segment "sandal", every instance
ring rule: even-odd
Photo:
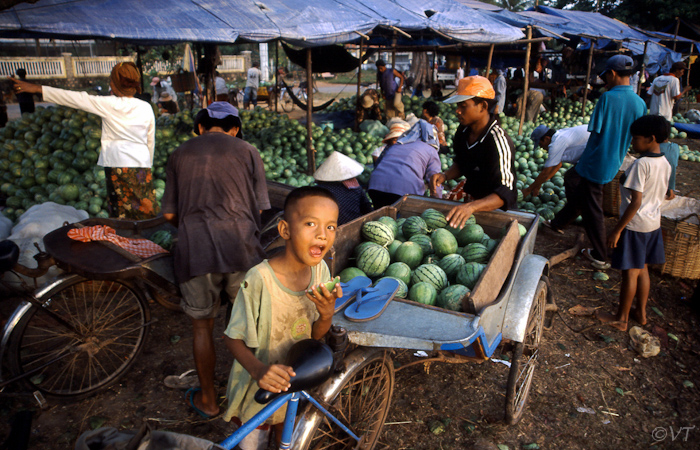
[[[180,375],[172,375],[166,376],[163,382],[168,388],[177,389],[183,389],[198,388],[200,384],[198,376],[196,373],[196,369],[192,369],[185,372]],[[194,373],[194,375],[190,374]]]
[[[382,314],[389,304],[398,290],[401,284],[395,279],[385,278],[378,281],[374,287],[370,288],[364,288],[357,294],[357,298],[355,302],[345,309],[344,314],[347,320],[358,322],[368,321],[376,318]]]

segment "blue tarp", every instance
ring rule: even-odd
[[[512,42],[525,36],[518,28],[500,22],[488,15],[452,0],[236,0],[54,0],[41,0],[32,4],[22,4],[0,12],[0,37],[102,38],[153,44],[167,42],[197,42],[230,43],[239,39],[254,42],[263,42],[280,38],[292,44],[305,47],[350,42],[369,32],[378,26],[399,28],[409,32],[422,31],[433,32],[446,38],[466,42]]]
[[[537,10],[542,13],[564,19],[568,21],[566,24],[549,24],[555,32],[566,35],[587,37],[599,39],[628,40],[644,41],[649,40],[648,36],[636,30],[621,22],[598,13],[581,11],[568,10],[564,10],[543,6],[538,6]]]

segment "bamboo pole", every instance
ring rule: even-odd
[[[644,49],[641,67],[640,70],[640,75],[639,82],[637,88],[637,94],[639,95],[641,94],[642,84],[642,80],[644,77],[645,70],[646,64],[645,64],[648,45],[649,41],[645,41]]]
[[[307,91],[307,109],[306,113],[307,125],[307,164],[308,162],[307,173],[311,176],[315,170],[315,149],[313,148],[312,133],[312,124],[313,95],[312,62],[312,57],[311,48],[307,48],[306,69]]]
[[[591,71],[595,41],[590,39],[590,45],[588,61],[587,68],[587,72],[585,81],[583,102],[582,103],[581,116],[585,116],[585,108],[587,100],[588,90],[588,85],[590,82]]]
[[[278,100],[280,96],[279,77],[279,41],[275,41],[275,76],[274,78],[275,82],[273,92],[274,111],[278,113]]]
[[[523,98],[521,104],[521,108],[520,121],[518,131],[518,135],[522,135],[522,132],[525,119],[527,102],[527,97],[529,86],[529,81],[530,59],[531,49],[532,43],[528,42],[526,50],[525,63],[525,69],[523,88]],[[527,30],[527,39],[530,40],[532,36],[532,27],[528,25]]]
[[[687,71],[686,72],[687,79],[686,81],[686,85],[690,85],[690,72],[692,67],[692,63],[691,62],[693,54],[694,48],[694,43],[692,43],[691,42],[688,62],[689,62]]]
[[[495,46],[495,44],[491,44],[489,50],[489,51],[486,70],[485,77],[489,78],[491,68],[493,55]]]
[[[680,21],[680,17],[676,17],[676,24],[674,33],[673,46],[672,50],[675,52],[676,50],[677,38],[679,30]]]
[[[397,38],[395,30],[394,33],[392,40],[392,51],[391,55],[392,59],[391,64],[392,62],[392,70],[396,70],[396,56]]]
[[[356,101],[356,111],[359,110],[361,103],[361,84],[362,64],[364,48],[364,39],[365,38],[361,37],[360,42],[359,53],[358,57],[359,61],[358,70],[357,80]],[[359,131],[359,118],[356,112],[355,119],[355,131]]]

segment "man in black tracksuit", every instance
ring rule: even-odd
[[[496,117],[488,112],[494,102],[495,93],[489,81],[485,77],[473,76],[461,79],[456,94],[447,99],[445,103],[458,103],[456,112],[460,125],[453,139],[453,146],[455,153],[455,162],[447,171],[432,176],[431,181],[433,189],[448,180],[466,176],[464,191],[469,194],[476,200],[454,207],[446,217],[452,227],[461,228],[469,217],[476,211],[491,211],[499,208],[507,210],[516,206],[517,194],[515,186],[514,157],[514,147],[512,141],[498,123]]]

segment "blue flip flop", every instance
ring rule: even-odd
[[[361,289],[371,287],[372,282],[367,276],[356,276],[347,283],[339,283],[343,292],[343,296],[336,299],[334,312],[336,313],[342,309],[354,299],[355,299],[356,295]]]
[[[374,287],[361,289],[361,291],[357,293],[357,297],[356,301],[346,308],[344,312],[346,319],[356,322],[362,322],[374,319],[382,314],[389,304],[398,290],[400,285],[396,279],[386,278],[379,281]]]
[[[198,414],[202,417],[206,419],[210,419],[218,416],[216,415],[210,415],[206,413],[197,407],[194,403],[194,397],[197,392],[201,391],[201,388],[197,387],[195,388],[191,388],[186,391],[185,396],[186,399],[189,403],[192,409]]]

